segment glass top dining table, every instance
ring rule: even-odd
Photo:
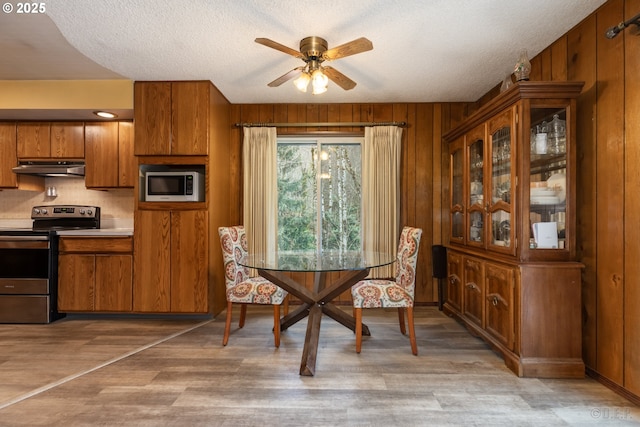
[[[335,306],[332,301],[359,281],[365,279],[369,274],[370,269],[391,264],[396,260],[393,253],[362,251],[277,251],[279,252],[249,254],[237,261],[240,265],[257,270],[259,275],[269,280],[299,299],[302,304],[280,320],[280,329],[283,331],[308,316],[307,328],[299,375],[314,376],[321,320],[323,313],[355,332],[355,320],[353,316]],[[315,274],[313,288],[309,289],[289,276],[288,272],[307,272]],[[330,272],[342,272],[328,284],[328,279]],[[362,324],[363,335],[370,335],[368,327]]]
[[[350,271],[368,269],[388,265],[395,261],[394,255],[386,252],[362,251],[280,251],[266,254],[248,254],[238,264],[251,268],[276,271],[305,272],[317,272]]]

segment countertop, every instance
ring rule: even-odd
[[[58,236],[98,236],[102,237],[111,236],[133,236],[133,218],[127,218],[121,219],[119,218],[106,218],[101,221],[101,229],[85,229],[63,230],[57,230]],[[0,219],[0,229],[32,229],[32,219]]]

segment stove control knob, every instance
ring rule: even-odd
[[[36,208],[34,208],[33,211],[34,214],[36,215],[40,214],[40,209]]]
[[[41,211],[42,214],[45,215],[47,214],[47,209],[44,209],[44,207]]]
[[[85,213],[85,211],[82,207],[79,211],[80,215],[84,215]]]
[[[93,210],[89,209],[87,211],[87,215],[90,216],[91,216],[93,212],[91,211]]]

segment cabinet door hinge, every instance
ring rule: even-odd
[[[515,116],[515,120],[516,126],[519,122],[519,115],[516,111]]]

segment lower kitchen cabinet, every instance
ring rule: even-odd
[[[61,236],[59,246],[60,252],[58,266],[58,310],[62,312],[132,312],[133,257],[133,246],[132,237],[87,237],[79,236],[69,237]]]
[[[207,313],[209,309],[209,284],[208,275],[209,255],[208,212],[204,210],[137,210],[134,217],[135,243],[134,247],[135,263],[134,292],[133,308],[135,312],[158,313]]]
[[[445,300],[444,311],[464,324],[470,331],[490,344],[494,350],[503,356],[505,363],[513,372],[522,377],[561,378],[580,378],[584,376],[584,364],[582,360],[581,327],[581,264],[567,262],[523,263],[504,261],[484,257],[480,254],[461,252],[450,248],[447,252],[448,275],[447,288],[448,294]]]

